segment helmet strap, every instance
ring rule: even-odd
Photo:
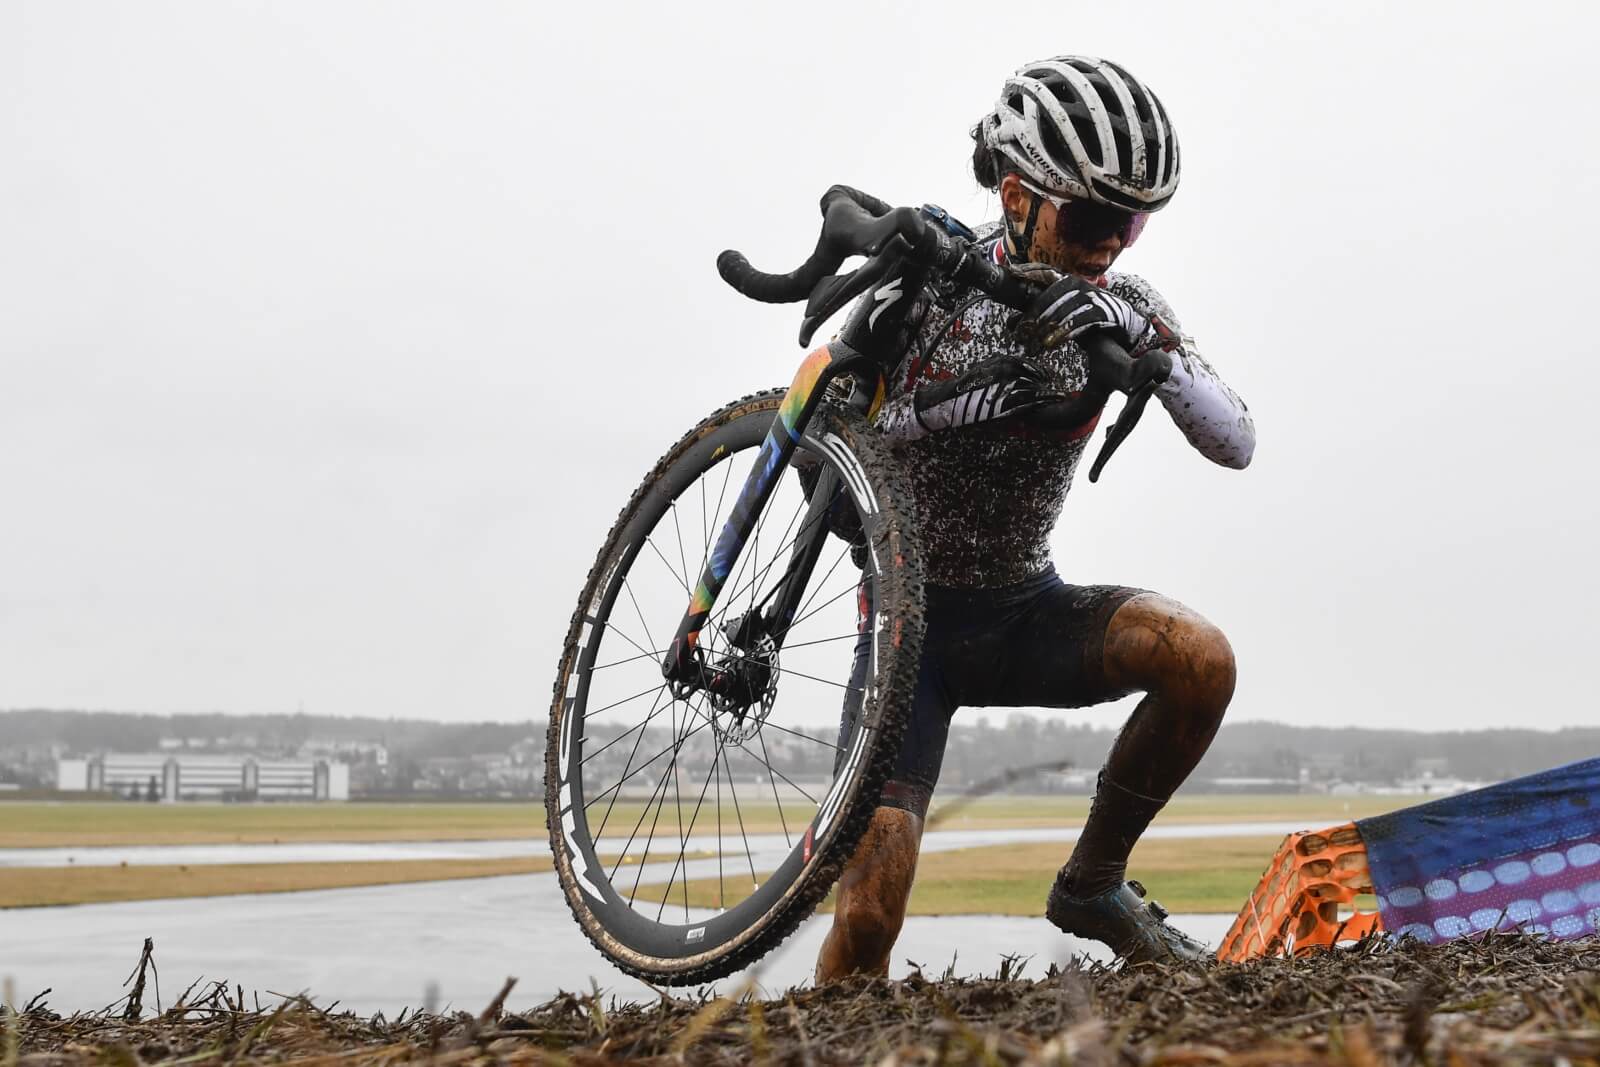
[[[1042,202],[1042,198],[1029,191],[1030,205],[1021,233],[1018,234],[1008,213],[1004,213],[1007,232],[1017,258],[1025,262],[1032,260],[1031,244]]]

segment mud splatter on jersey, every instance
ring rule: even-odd
[[[1030,429],[1024,419],[938,432],[895,444],[910,476],[922,523],[927,580],[941,586],[967,588],[1011,585],[1038,575],[1050,565],[1049,536],[1059,517],[1076,469],[1100,417],[1098,413],[1079,426],[1048,432]],[[1084,389],[1088,375],[1087,353],[1073,341],[1043,351],[1028,348],[1010,329],[1015,312],[973,291],[934,286],[919,295],[919,322],[893,379],[879,422],[910,405],[918,385],[951,378],[999,356],[1024,357],[1043,372],[1052,390],[1071,396]],[[1214,461],[1237,467],[1248,462],[1255,435],[1246,408],[1200,357],[1186,337],[1174,358],[1184,366],[1183,384],[1157,394],[1192,444]],[[1158,316],[1182,338],[1181,329],[1166,302],[1143,278],[1110,272],[1103,283],[1146,315]]]

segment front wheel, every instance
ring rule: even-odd
[[[668,984],[695,984],[723,976],[754,962],[790,934],[826,895],[869,821],[893,761],[915,684],[922,634],[922,593],[909,490],[885,444],[859,413],[831,402],[820,403],[699,636],[704,656],[748,680],[746,699],[731,703],[703,691],[678,698],[660,668],[704,563],[784,396],[772,390],[729,405],[704,420],[671,449],[634,493],[611,530],[584,587],[561,658],[548,732],[546,799],[551,846],[566,899],[585,934],[607,958],[629,974]],[[821,522],[830,528],[821,554],[802,563],[796,550]],[[760,624],[774,601],[800,605],[782,628]],[[836,492],[831,507],[809,507],[811,492]]]

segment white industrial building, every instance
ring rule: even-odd
[[[162,801],[214,800],[344,801],[349,799],[349,765],[325,760],[262,759],[249,755],[224,755],[163,752],[151,754],[107,754],[91,757],[58,760],[57,788],[64,791],[106,792],[125,796],[135,792],[143,799],[153,788]]]

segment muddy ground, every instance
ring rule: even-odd
[[[1425,1064],[1446,1067],[1510,1064],[1600,1065],[1600,940],[1556,944],[1521,936],[1496,936],[1485,942],[1434,947],[1378,941],[1302,959],[1187,969],[1152,967],[1055,971],[1031,979],[1009,965],[995,978],[956,980],[914,975],[905,981],[861,980],[772,1000],[663,1000],[646,1006],[606,1003],[592,994],[565,995],[527,1012],[505,1013],[498,1000],[479,1013],[362,1018],[298,998],[261,1009],[243,990],[218,983],[195,989],[157,1015],[145,991],[99,1013],[60,1017],[38,1000],[0,1034],[0,1067],[94,1064],[128,1067],[144,1064],[463,1064],[965,1064],[1186,1065],[1219,1063],[1323,1065]]]

